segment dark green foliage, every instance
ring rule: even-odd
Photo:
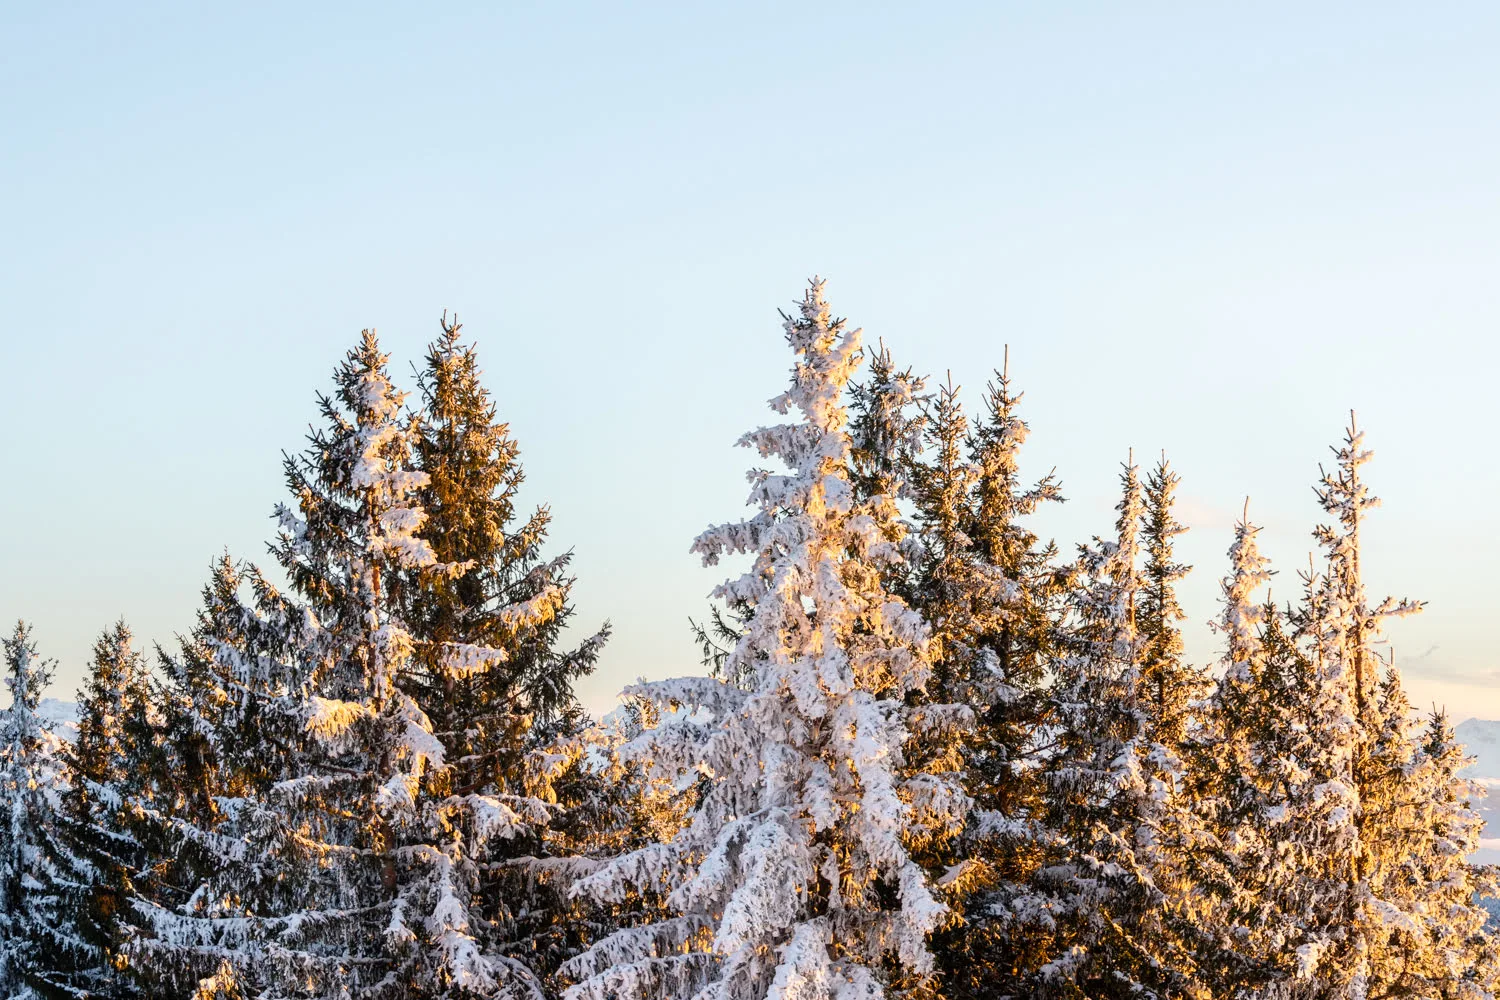
[[[1174,561],[1173,540],[1187,530],[1175,517],[1173,510],[1175,492],[1180,480],[1163,456],[1146,481],[1142,534],[1145,561],[1138,619],[1142,645],[1142,678],[1149,715],[1151,739],[1176,752],[1183,748],[1189,715],[1195,703],[1208,693],[1209,681],[1204,674],[1185,663],[1180,623],[1186,616],[1178,602],[1174,587],[1192,568]]]
[[[571,954],[568,930],[563,927],[565,880],[546,877],[544,859],[564,848],[574,812],[587,809],[601,788],[580,766],[574,748],[587,723],[572,691],[575,681],[593,670],[610,632],[607,624],[568,648],[563,634],[573,620],[571,551],[549,558],[544,555],[551,516],[543,506],[518,521],[515,498],[524,480],[518,446],[483,385],[475,347],[460,340],[460,324],[443,319],[441,336],[430,346],[418,382],[421,397],[413,466],[428,478],[417,495],[428,517],[417,534],[433,548],[437,564],[409,571],[400,591],[404,618],[419,646],[401,683],[431,719],[450,765],[445,777],[452,794],[525,795],[541,792],[557,800],[556,829],[540,825],[489,850],[481,904],[497,947],[507,940],[526,943],[515,953],[544,975]],[[482,671],[468,668],[476,656],[491,660]]]
[[[951,903],[964,918],[939,933],[934,944],[951,996],[987,996],[1029,962],[1026,942],[992,917],[995,901],[1025,891],[1044,855],[1042,760],[1048,751],[1046,684],[1049,664],[1059,651],[1059,626],[1070,573],[1056,563],[1056,547],[1042,541],[1024,523],[1043,504],[1063,500],[1052,474],[1027,487],[1019,475],[1019,452],[1030,430],[1017,413],[1021,395],[1012,392],[1007,371],[1000,371],[985,396],[986,417],[972,432],[951,382],[924,403],[924,455],[905,459],[923,552],[907,598],[930,622],[937,663],[926,697],[936,705],[963,705],[969,716],[967,725],[920,735],[908,753],[935,769],[962,771],[974,811],[963,837],[925,852],[924,863],[937,874],[951,872],[947,885]]]
[[[45,891],[58,897],[59,924],[47,968],[33,977],[32,986],[44,997],[126,998],[145,995],[126,971],[124,946],[139,929],[131,901],[149,883],[153,842],[137,803],[149,794],[156,747],[149,676],[142,655],[133,648],[129,628],[121,621],[96,641],[89,675],[78,697],[79,721],[76,741],[64,754],[67,784],[56,819]]]
[[[413,466],[429,478],[417,496],[428,518],[417,534],[432,547],[438,563],[412,571],[400,590],[404,617],[415,638],[425,643],[402,682],[429,714],[451,757],[465,762],[453,775],[460,787],[508,782],[519,786],[520,758],[534,748],[525,736],[532,723],[552,724],[577,715],[572,684],[592,670],[608,634],[607,625],[572,649],[560,648],[563,633],[572,618],[570,553],[544,559],[550,512],[542,506],[516,524],[515,497],[524,479],[517,445],[482,384],[474,346],[460,342],[460,324],[444,319],[442,336],[430,346],[419,382],[421,405]],[[454,668],[455,650],[467,646],[499,651],[499,664],[479,673]]]

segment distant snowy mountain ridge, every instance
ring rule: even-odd
[[[1481,849],[1474,856],[1474,860],[1489,863],[1500,863],[1500,792],[1500,721],[1475,719],[1470,719],[1455,727],[1455,734],[1474,761],[1462,774],[1482,785],[1486,795],[1474,804],[1486,821],[1485,837],[1481,841]]]
[[[1466,745],[1468,754],[1476,760],[1465,772],[1466,776],[1488,783],[1493,781],[1500,785],[1500,721],[1471,719],[1455,727],[1456,736]]]
[[[73,701],[53,698],[44,698],[38,706],[38,713],[47,723],[56,736],[70,741],[76,733],[78,720],[77,704]]]

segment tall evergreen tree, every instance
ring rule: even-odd
[[[96,640],[90,671],[78,696],[79,724],[75,743],[64,752],[66,787],[62,794],[49,851],[44,893],[57,899],[58,927],[45,961],[32,977],[32,986],[44,997],[126,998],[143,996],[130,968],[125,949],[140,925],[130,902],[138,891],[136,883],[149,876],[150,848],[135,804],[150,777],[146,759],[152,738],[148,672],[128,628],[122,620]]]
[[[415,467],[428,478],[416,495],[428,517],[417,534],[433,548],[438,569],[419,568],[403,590],[405,613],[422,645],[407,682],[443,732],[472,741],[453,748],[469,766],[495,767],[495,759],[526,750],[526,741],[506,732],[507,726],[528,726],[527,719],[547,724],[576,712],[573,681],[591,671],[609,631],[606,625],[574,649],[559,649],[560,633],[572,617],[570,551],[548,560],[542,559],[551,513],[541,506],[517,525],[515,500],[524,478],[518,448],[484,388],[474,346],[460,341],[460,325],[444,319],[441,337],[430,346],[419,382],[422,403],[415,444]],[[488,669],[474,671],[470,649],[494,650]],[[478,775],[455,773],[461,784],[473,784]]]
[[[883,341],[869,359],[869,378],[863,382],[850,384],[850,480],[860,498],[884,496],[894,499],[905,495],[911,458],[920,448],[926,418],[918,410],[924,398],[925,379],[914,375],[910,369],[898,369]]]
[[[1260,529],[1248,520],[1248,503],[1229,550],[1230,570],[1221,582],[1222,611],[1215,627],[1225,639],[1222,673],[1209,698],[1201,729],[1190,737],[1191,782],[1201,815],[1217,836],[1217,852],[1206,860],[1216,868],[1208,878],[1216,895],[1203,926],[1216,951],[1202,964],[1217,996],[1243,996],[1274,980],[1296,930],[1277,905],[1284,877],[1289,794],[1297,779],[1297,748],[1293,744],[1298,700],[1293,684],[1298,678],[1274,652],[1290,648],[1280,632],[1278,609],[1257,596],[1272,578],[1268,560],[1260,553],[1257,538]]]
[[[1060,623],[1071,570],[1057,565],[1057,546],[1039,538],[1026,522],[1043,504],[1064,502],[1060,484],[1052,471],[1028,486],[1020,477],[1020,450],[1030,436],[1030,427],[1018,414],[1023,394],[1013,391],[1007,363],[998,373],[985,394],[986,418],[967,439],[972,486],[961,531],[968,544],[969,586],[961,588],[968,609],[967,636],[953,647],[959,661],[966,662],[967,700],[978,711],[980,723],[969,756],[970,785],[979,805],[975,823],[1000,878],[1015,883],[1024,881],[1038,857],[1036,821],[1044,792],[1040,763],[1045,754],[1048,665],[1061,651]]]
[[[1390,895],[1406,900],[1403,911],[1409,923],[1401,929],[1392,957],[1401,963],[1392,970],[1393,992],[1401,991],[1449,1000],[1473,1000],[1494,995],[1500,987],[1500,943],[1485,928],[1488,915],[1476,900],[1500,892],[1494,868],[1467,861],[1479,847],[1485,821],[1472,804],[1483,791],[1459,773],[1472,761],[1457,742],[1444,712],[1434,709],[1421,736],[1409,782],[1397,787],[1406,789],[1411,803],[1404,815],[1407,851],[1388,877]]]
[[[1185,662],[1179,623],[1186,617],[1176,597],[1175,586],[1192,568],[1174,561],[1174,539],[1188,530],[1174,517],[1174,495],[1180,481],[1163,455],[1145,483],[1142,532],[1145,557],[1139,614],[1139,625],[1142,643],[1142,669],[1153,740],[1174,751],[1182,749],[1191,711],[1197,701],[1207,693],[1207,678]]]
[[[160,654],[165,683],[156,688],[161,711],[156,800],[139,811],[161,835],[150,892],[138,893],[133,901],[146,930],[129,941],[126,953],[136,978],[148,984],[150,996],[218,1000],[248,1000],[273,980],[272,956],[296,962],[299,939],[288,934],[302,917],[285,918],[313,899],[306,867],[333,870],[341,859],[338,852],[320,847],[321,824],[299,823],[286,803],[296,777],[309,778],[311,742],[301,701],[312,666],[301,645],[316,634],[317,617],[278,591],[254,566],[239,566],[226,554],[214,563],[192,633],[180,639],[177,655]],[[316,913],[306,915],[315,930],[319,922]]]
[[[570,552],[543,558],[551,514],[541,506],[517,524],[515,500],[523,479],[518,446],[485,390],[474,346],[460,340],[461,325],[444,317],[441,336],[430,346],[419,380],[421,403],[414,456],[415,467],[428,478],[416,494],[428,516],[417,534],[433,548],[438,563],[414,570],[402,591],[403,609],[418,645],[403,683],[430,718],[444,747],[447,786],[462,794],[558,800],[550,823],[532,823],[515,835],[486,844],[472,862],[485,873],[473,887],[476,901],[472,922],[496,951],[515,951],[533,969],[548,973],[573,950],[561,880],[547,879],[546,857],[582,848],[565,833],[574,828],[563,812],[591,809],[594,796],[611,797],[596,776],[582,767],[580,738],[587,724],[573,693],[574,681],[592,671],[610,632],[607,623],[571,648],[563,647],[562,633],[574,616]]]
[[[1252,645],[1226,608],[1232,661],[1218,695],[1218,725],[1231,744],[1241,743],[1222,788],[1225,841],[1240,896],[1226,928],[1242,964],[1237,995],[1273,998],[1361,1000],[1390,996],[1474,997],[1487,995],[1495,976],[1493,953],[1475,930],[1484,920],[1473,899],[1488,878],[1458,859],[1472,849],[1475,826],[1441,722],[1436,734],[1419,732],[1394,666],[1381,661],[1374,646],[1384,619],[1414,613],[1421,605],[1394,599],[1371,605],[1361,576],[1359,536],[1363,514],[1377,504],[1359,474],[1370,455],[1352,424],[1332,470],[1325,472],[1316,493],[1334,522],[1314,532],[1326,553],[1326,571],[1304,573],[1305,593],[1289,634],[1273,608],[1263,614],[1259,643]],[[1230,717],[1235,708],[1247,709],[1237,728]]]
[[[900,554],[900,525],[883,505],[860,502],[849,480],[850,441],[841,397],[859,359],[859,333],[833,318],[816,281],[784,328],[796,358],[791,388],[771,403],[780,414],[796,408],[801,421],[754,430],[741,441],[787,464],[790,473],[753,472],[752,519],[707,530],[693,545],[709,565],[736,551],[755,557],[751,571],[718,587],[717,596],[751,608],[745,634],[731,654],[725,670],[756,678],[749,690],[706,678],[662,683],[646,688],[660,701],[685,708],[652,737],[659,757],[703,778],[692,820],[670,842],[620,856],[578,884],[578,892],[606,903],[635,888],[667,885],[675,916],[616,932],[570,964],[574,999],[611,997],[824,998],[874,997],[932,974],[926,939],[946,913],[906,846],[908,839],[955,828],[963,809],[961,792],[905,770],[906,698],[924,684],[930,672],[926,625],[882,584]]]
[[[959,760],[946,766],[961,776],[975,804],[965,835],[937,859],[949,868],[943,883],[954,905],[963,907],[966,922],[946,928],[935,941],[949,996],[986,995],[995,988],[997,970],[1008,972],[1015,964],[1009,934],[990,915],[991,893],[1003,885],[1002,895],[1029,881],[1041,856],[1039,822],[1044,794],[1039,760],[1047,752],[1044,728],[1046,664],[1058,649],[1060,612],[1067,571],[1055,565],[1056,547],[1042,543],[1024,522],[1041,504],[1063,500],[1051,473],[1029,487],[1019,477],[1019,452],[1030,430],[1017,413],[1021,395],[1012,391],[1007,365],[987,388],[985,419],[971,431],[951,382],[930,401],[925,424],[927,457],[914,465],[912,490],[923,549],[910,599],[931,623],[935,668],[927,693],[932,702],[966,705],[974,721],[951,736]]]
[[[405,414],[373,334],[368,331],[336,373],[337,395],[319,399],[325,426],[312,434],[305,454],[286,458],[286,473],[297,508],[278,508],[281,532],[273,551],[297,598],[284,597],[259,572],[218,568],[198,630],[178,674],[191,680],[203,729],[216,734],[215,758],[234,797],[220,804],[218,826],[182,833],[223,860],[179,912],[155,914],[159,951],[178,943],[177,955],[220,989],[272,996],[406,998],[536,995],[540,978],[521,961],[498,947],[475,903],[482,857],[496,841],[525,835],[550,814],[543,772],[525,789],[484,789],[455,784],[446,749],[425,710],[403,686],[422,675],[420,664],[445,666],[452,677],[479,673],[505,660],[505,650],[455,638],[437,643],[413,632],[406,619],[410,589],[436,578],[456,579],[470,566],[441,562],[420,532],[426,519],[418,493],[430,483],[428,474],[412,466],[417,422]],[[551,591],[533,605],[501,610],[519,632],[557,611]],[[249,584],[250,604],[239,594]]]
[[[975,555],[967,530],[971,524],[970,495],[976,472],[963,458],[962,447],[967,425],[951,379],[928,402],[923,429],[932,454],[928,460],[907,459],[917,517],[916,552],[905,578],[907,600],[930,622],[929,653],[934,671],[922,691],[911,696],[913,727],[904,753],[911,766],[952,787],[963,788],[971,806],[966,828],[975,824],[980,814],[972,807],[992,805],[969,774],[980,736],[979,716],[991,700],[993,667],[976,645],[977,624],[992,607],[998,580]],[[940,977],[952,978],[964,968],[955,958],[969,959],[978,932],[964,921],[970,898],[995,882],[995,865],[974,848],[974,836],[967,829],[954,836],[917,838],[911,844],[913,858],[932,877],[954,916],[933,932],[932,945]],[[924,986],[931,995],[947,995],[951,986],[934,980]]]
[[[1050,725],[1057,746],[1046,762],[1045,854],[1028,883],[1008,888],[992,906],[998,927],[1009,936],[1015,994],[1091,998],[1200,995],[1192,949],[1174,920],[1173,903],[1156,881],[1163,864],[1162,832],[1169,816],[1163,801],[1170,798],[1153,766],[1156,747],[1150,737],[1139,622],[1144,582],[1139,566],[1143,499],[1137,466],[1125,465],[1114,539],[1081,547],[1077,585],[1069,592],[1070,614],[1067,648],[1055,662]]]
[[[1037,921],[1039,900],[1023,897],[1014,912],[1050,934],[1044,963],[1029,969],[1035,989],[1043,994],[1105,996],[1137,994],[1153,987],[1150,964],[1143,953],[1145,921],[1158,905],[1142,860],[1136,857],[1134,835],[1145,785],[1138,766],[1146,738],[1142,704],[1138,615],[1141,586],[1138,564],[1142,499],[1138,468],[1131,462],[1123,468],[1115,538],[1080,549],[1080,582],[1070,593],[1070,647],[1060,659],[1053,697],[1059,746],[1048,773],[1049,809],[1057,863],[1040,870],[1034,884],[1042,891],[1041,910],[1057,912],[1056,921]]]
[[[1206,737],[1207,697],[1213,685],[1206,669],[1187,661],[1179,623],[1185,618],[1174,589],[1192,568],[1175,560],[1174,540],[1188,530],[1175,517],[1174,506],[1179,479],[1163,454],[1145,483],[1141,531],[1144,559],[1139,607],[1141,647],[1141,703],[1146,719],[1147,747],[1141,766],[1149,788],[1150,815],[1139,835],[1155,888],[1162,894],[1163,917],[1169,936],[1194,965],[1188,987],[1176,988],[1178,992],[1202,994],[1218,948],[1210,916],[1222,907],[1225,894],[1233,891],[1226,878],[1225,859],[1211,819],[1195,795],[1201,762],[1195,759]]]
[[[58,946],[57,931],[61,917],[56,894],[49,891],[48,845],[55,829],[53,815],[59,779],[58,743],[37,709],[55,667],[53,661],[40,659],[28,625],[18,621],[10,637],[3,640],[6,685],[12,703],[0,716],[0,996],[28,997],[28,981]]]
[[[1380,696],[1381,662],[1373,647],[1384,619],[1417,613],[1420,604],[1390,599],[1372,607],[1367,597],[1361,570],[1360,530],[1365,512],[1379,504],[1361,478],[1360,469],[1372,456],[1363,446],[1363,435],[1351,421],[1343,446],[1333,449],[1337,460],[1332,470],[1325,471],[1316,492],[1321,506],[1335,520],[1313,532],[1327,558],[1324,573],[1307,575],[1308,595],[1297,624],[1317,668],[1319,682],[1308,724],[1324,743],[1312,772],[1322,779],[1324,798],[1341,802],[1331,820],[1341,832],[1336,850],[1330,853],[1333,898],[1323,901],[1329,908],[1320,921],[1326,929],[1302,948],[1311,977],[1353,997],[1366,997],[1380,986],[1378,969],[1388,936],[1378,892],[1382,868],[1389,863],[1380,834],[1381,814],[1374,806],[1396,775],[1389,754],[1383,761],[1375,751],[1386,722]]]
[[[976,655],[968,634],[971,615],[968,610],[980,585],[977,563],[972,554],[970,494],[977,474],[962,452],[968,424],[957,390],[949,380],[929,401],[924,428],[924,443],[929,454],[924,461],[914,462],[911,487],[922,549],[911,589],[914,600],[919,601],[932,629],[935,666],[933,683],[953,693],[970,694],[962,685],[968,678],[970,662]]]

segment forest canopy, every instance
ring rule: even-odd
[[[1480,900],[1495,893],[1494,872],[1470,861],[1482,832],[1464,751],[1442,711],[1419,717],[1378,643],[1386,620],[1420,612],[1421,602],[1367,594],[1361,562],[1361,526],[1376,504],[1361,474],[1372,453],[1353,418],[1316,478],[1318,560],[1295,574],[1294,599],[1275,603],[1248,507],[1221,567],[1217,660],[1194,663],[1183,649],[1176,472],[1168,460],[1120,466],[1115,522],[1071,549],[1037,536],[1032,515],[1066,497],[1055,475],[1024,476],[1022,399],[1004,359],[977,400],[913,372],[834,314],[816,278],[781,323],[792,366],[768,425],[749,430],[748,515],[681,535],[706,566],[739,566],[692,615],[704,658],[675,678],[627,686],[617,710],[595,719],[574,696],[575,682],[608,661],[610,624],[577,620],[571,550],[557,544],[549,508],[520,509],[521,452],[486,385],[476,349],[446,315],[408,390],[397,386],[374,332],[364,331],[314,402],[318,420],[300,449],[287,454],[268,571],[228,552],[213,562],[191,630],[169,648],[143,649],[123,620],[101,631],[78,699],[78,729],[64,740],[39,710],[55,666],[23,620],[3,643],[10,706],[0,719],[0,997],[220,1000],[852,1000],[856,998],[1261,998],[1273,1000],[1494,997],[1500,963]]]

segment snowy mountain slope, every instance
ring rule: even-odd
[[[1472,719],[1459,724],[1455,729],[1456,736],[1465,746],[1474,763],[1462,773],[1484,786],[1486,797],[1475,804],[1486,820],[1486,835],[1481,848],[1474,856],[1474,860],[1487,863],[1500,863],[1500,721]]]
[[[1500,780],[1500,721],[1471,719],[1455,726],[1455,734],[1466,746],[1468,754],[1475,759],[1475,764],[1464,773],[1477,779]]]
[[[44,698],[38,707],[38,712],[57,736],[65,740],[72,740],[77,730],[78,712],[76,702],[53,698]]]

